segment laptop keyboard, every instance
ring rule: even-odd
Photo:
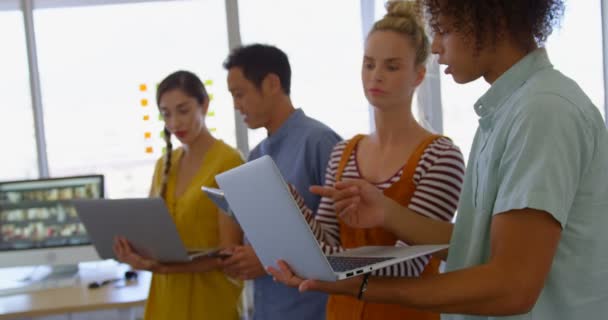
[[[331,256],[327,256],[327,260],[328,260],[332,268],[336,272],[342,272],[359,268],[376,263],[388,260],[393,259],[393,257],[351,257]]]

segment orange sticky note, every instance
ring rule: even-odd
[[[148,105],[148,100],[146,99],[141,99],[141,106],[145,107],[146,106]]]
[[[145,152],[151,154],[149,153],[153,153],[153,147],[146,147]]]
[[[147,91],[147,85],[145,84],[140,84],[139,86],[139,90],[143,92]]]
[[[148,115],[144,115],[143,118],[144,121],[146,121],[150,120],[150,116]]]
[[[145,132],[144,135],[145,138],[147,139],[151,138],[151,132]]]

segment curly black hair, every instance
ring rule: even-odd
[[[506,33],[512,35],[522,47],[528,49],[535,45],[543,45],[546,40],[553,30],[554,26],[558,25],[564,12],[564,0],[419,0],[429,15],[431,28],[436,30],[438,19],[440,14],[453,19],[453,28],[467,36],[472,35],[478,50],[485,46],[487,40],[492,45]]]

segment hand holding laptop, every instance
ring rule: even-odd
[[[242,246],[238,246],[228,249],[231,254],[231,257],[227,258],[222,261],[222,270],[230,277],[241,280],[251,280],[267,274],[266,271],[250,245],[244,245]]]
[[[296,275],[288,264],[282,260],[277,261],[278,269],[271,266],[267,268],[268,273],[270,273],[274,280],[282,283],[290,287],[298,288],[300,292],[313,291],[318,291],[338,295],[346,295],[357,296],[358,292],[359,292],[364,275],[357,276],[335,281],[323,281],[311,279],[303,279]]]
[[[272,266],[280,259],[287,261],[296,274],[302,277],[333,281],[353,277],[445,249],[449,245],[423,245],[402,247],[388,246],[372,246],[346,250],[336,254],[326,255],[322,250],[283,177],[270,156],[264,156],[215,176],[216,180],[221,188],[229,205],[260,260],[264,266]]]
[[[182,240],[162,198],[138,198],[136,199],[80,199],[71,201],[78,213],[80,219],[84,225],[99,255],[103,259],[120,258],[116,256],[119,251],[123,255],[122,259],[127,259],[139,265],[146,259],[166,264],[185,263],[192,261],[195,257],[217,254],[218,248],[186,248]],[[124,237],[123,242],[115,243],[117,237]],[[150,261],[145,261],[145,266],[150,266]],[[163,237],[158,237],[159,233]]]
[[[181,263],[166,264],[168,263],[162,263],[137,252],[125,237],[117,236],[114,240],[113,249],[117,259],[118,260],[129,265],[134,269],[141,270],[146,270],[158,273],[167,273],[172,271],[173,267],[177,266]],[[220,249],[210,249],[212,250],[199,251],[193,256],[192,261],[186,262],[182,262],[181,264],[194,262],[206,258],[216,258],[222,260],[231,256],[231,254]]]
[[[113,249],[117,259],[118,260],[129,265],[134,269],[141,270],[146,270],[154,272],[158,272],[158,270],[161,265],[158,261],[145,257],[139,254],[134,250],[129,242],[126,238],[118,236],[114,240]]]

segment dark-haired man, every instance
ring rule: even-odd
[[[265,128],[269,135],[253,149],[249,155],[248,160],[253,160],[264,155],[270,155],[276,163],[287,182],[294,186],[307,204],[315,213],[321,198],[308,190],[310,186],[324,183],[325,171],[333,146],[342,139],[331,129],[322,123],[305,115],[303,111],[294,107],[290,98],[291,70],[287,55],[277,47],[259,44],[254,44],[233,50],[223,65],[228,71],[228,88],[232,95],[235,109],[241,113],[247,126],[252,129]],[[254,319],[274,320],[285,319],[325,319],[326,295],[321,293],[307,293],[302,295],[296,290],[275,282],[267,274],[250,245],[234,247],[232,257],[225,261],[225,272],[230,276],[244,280],[254,279]]]

